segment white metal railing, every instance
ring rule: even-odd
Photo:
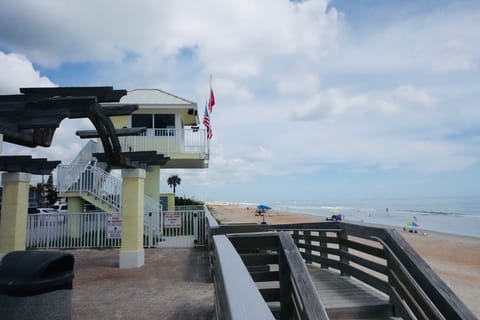
[[[110,174],[99,167],[90,165],[83,167],[80,165],[61,165],[57,167],[57,183],[58,191],[61,195],[68,192],[85,193],[105,203],[116,210],[120,211],[121,205],[122,181],[121,179]]]
[[[173,153],[188,153],[199,154],[204,158],[208,158],[209,146],[206,136],[206,129],[193,129],[187,128],[185,129],[147,129],[147,132],[141,135],[119,137],[120,144],[123,152],[150,151],[156,151],[167,156]],[[103,152],[103,144],[97,144],[97,152]]]
[[[119,217],[114,214],[103,212],[90,212],[86,213],[58,213],[36,214],[29,214],[27,220],[27,227],[26,248],[113,248],[121,246],[121,238],[118,236],[112,236],[109,230],[109,217]],[[144,217],[144,247],[156,247],[162,239],[161,234],[161,222],[160,212],[151,212]]]

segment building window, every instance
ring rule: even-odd
[[[141,127],[153,128],[153,118],[151,114],[135,114],[133,115],[132,116],[132,128]]]
[[[146,127],[153,130],[147,130],[147,135],[164,136],[175,136],[175,114],[132,114],[132,127]]]

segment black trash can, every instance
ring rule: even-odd
[[[0,319],[10,320],[37,319],[72,319],[72,291],[74,258],[72,254],[53,251],[13,251],[4,256],[0,263]]]

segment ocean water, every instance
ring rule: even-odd
[[[379,199],[331,202],[283,200],[266,203],[274,209],[294,213],[304,213],[328,218],[335,214],[341,213],[346,221],[374,224],[378,224],[415,229],[419,232],[434,231],[476,237],[480,237],[480,198],[470,197],[444,198],[396,199]],[[412,227],[407,224],[413,220],[418,227]],[[250,206],[256,205],[250,202]]]

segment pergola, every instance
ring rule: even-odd
[[[141,160],[146,160],[141,155],[123,154],[118,137],[120,135],[134,135],[142,132],[143,128],[124,129],[115,129],[109,117],[117,115],[127,115],[138,109],[138,104],[120,104],[119,99],[127,94],[127,90],[115,90],[111,87],[55,87],[51,88],[20,88],[21,94],[0,96],[0,133],[4,135],[4,141],[28,147],[50,146],[56,129],[65,118],[75,119],[82,118],[89,118],[96,130],[80,132],[79,136],[84,138],[96,137],[100,138],[104,151],[102,160],[115,167],[128,168],[138,167],[142,164]],[[163,155],[151,155],[158,162],[163,159]],[[9,171],[7,166],[1,166],[0,170]],[[7,164],[9,159],[5,159],[2,163]]]

